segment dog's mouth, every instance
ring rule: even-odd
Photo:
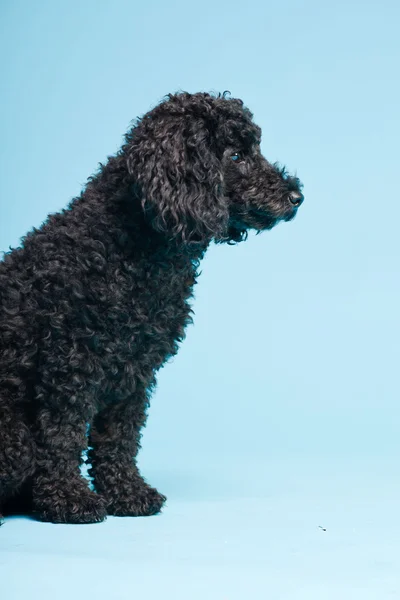
[[[273,227],[280,221],[290,222],[296,215],[298,209],[302,202],[302,200],[292,201],[291,198],[281,210],[268,211],[262,210],[264,209],[251,208],[243,218],[243,222],[252,228],[261,230],[274,228]]]
[[[259,209],[251,209],[246,216],[247,226],[258,230],[271,229],[276,223],[278,219],[274,218],[270,215],[264,211]]]

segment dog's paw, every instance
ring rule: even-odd
[[[160,512],[166,500],[165,496],[159,493],[156,489],[145,484],[139,488],[134,486],[127,494],[126,490],[122,493],[111,498],[106,498],[107,510],[107,514],[117,516],[151,516]]]
[[[33,508],[35,516],[42,521],[57,523],[82,524],[96,523],[104,520],[107,514],[105,502],[103,498],[87,488],[80,486],[75,490],[72,482],[70,488],[56,488],[51,490],[51,494],[41,493],[35,497]]]

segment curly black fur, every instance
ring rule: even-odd
[[[11,249],[0,263],[0,499],[3,511],[31,509],[38,518],[52,522],[86,523],[104,520],[106,515],[151,515],[159,512],[166,499],[142,479],[135,461],[157,370],[177,351],[191,316],[190,301],[199,263],[211,241],[233,243],[244,239],[249,229],[268,230],[279,221],[292,219],[302,199],[300,182],[263,158],[259,148],[261,132],[240,100],[221,95],[179,93],[171,96],[136,122],[126,136],[125,144],[88,182],[83,192],[60,213],[50,215],[40,228],[27,233],[20,248]],[[87,446],[87,423],[90,427],[89,439],[91,470],[96,493],[80,475],[81,453]]]

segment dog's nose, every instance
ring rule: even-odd
[[[303,203],[304,199],[304,197],[302,193],[298,191],[291,191],[289,195],[289,199],[292,204],[297,207],[301,205]]]

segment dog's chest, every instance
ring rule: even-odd
[[[185,327],[190,320],[190,307],[189,302],[196,279],[196,269],[192,262],[182,257],[175,257],[175,259],[154,261],[144,265],[138,265],[134,262],[124,261],[109,265],[102,277],[87,281],[87,301],[82,307],[78,317],[84,320],[93,334],[90,343],[99,354],[117,354],[120,361],[123,356],[127,359],[148,360],[158,367],[170,356],[176,353],[178,342],[183,339]]]

